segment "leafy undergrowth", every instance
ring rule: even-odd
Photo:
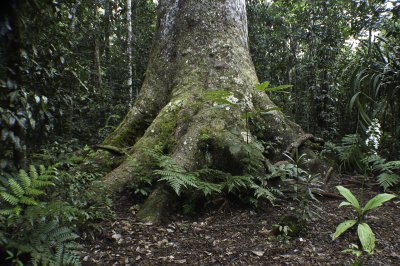
[[[174,217],[170,223],[161,226],[139,223],[136,217],[137,206],[132,204],[128,198],[123,197],[120,201],[116,200],[114,207],[118,218],[104,223],[103,227],[108,229],[96,237],[94,241],[84,243],[83,265],[350,265],[353,258],[350,254],[340,252],[357,241],[353,233],[346,233],[335,241],[331,240],[337,225],[343,220],[353,216],[351,209],[337,208],[342,199],[330,198],[322,198],[320,217],[311,222],[307,230],[299,237],[295,237],[287,241],[277,240],[272,233],[273,225],[278,223],[281,217],[290,213],[286,202],[281,202],[278,206],[255,210],[244,209],[231,205],[226,205],[222,208],[208,212],[201,216],[192,219],[180,216]],[[372,257],[366,258],[365,265],[400,265],[400,199],[395,199],[369,214],[366,219],[376,234],[377,244],[376,251]],[[327,192],[336,193],[334,186],[339,184],[351,189],[358,198],[362,198],[361,180],[356,177],[343,177],[329,185]],[[368,199],[379,193],[379,187],[371,182],[367,182],[364,199]]]

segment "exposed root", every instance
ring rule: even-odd
[[[171,192],[164,186],[160,185],[154,190],[152,192],[145,202],[142,206],[138,213],[138,217],[141,221],[145,222],[149,222],[155,224],[159,224],[163,222],[167,219],[169,214],[173,211],[176,198],[175,194]]]
[[[123,149],[109,145],[95,145],[95,148],[102,150],[108,151],[114,155],[122,156],[126,155],[126,153]]]
[[[324,142],[325,141],[321,138],[315,137],[314,135],[310,134],[304,134],[293,142],[288,146],[285,152],[286,153],[293,157],[300,147],[304,145],[307,140],[311,141],[315,143],[318,143],[323,144]]]
[[[326,173],[324,180],[324,185],[326,186],[329,182],[331,178],[333,175],[332,176],[333,172],[333,167],[330,167]]]

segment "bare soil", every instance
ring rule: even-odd
[[[281,202],[280,205],[257,209],[244,208],[231,205],[209,211],[195,218],[190,218],[178,215],[167,224],[155,225],[139,223],[135,215],[137,206],[124,197],[113,206],[117,215],[116,220],[104,222],[102,225],[105,230],[90,241],[86,241],[83,256],[84,265],[350,265],[354,256],[340,252],[349,247],[349,243],[357,243],[354,231],[346,233],[333,242],[332,235],[339,223],[345,219],[353,218],[354,214],[350,208],[338,208],[341,199],[329,197],[321,198],[319,217],[310,223],[304,233],[285,241],[279,240],[272,234],[272,228],[284,215],[291,214],[286,202]],[[400,199],[396,198],[371,213],[366,219],[376,236],[376,252],[370,257],[363,256],[364,265],[400,265]],[[368,181],[363,191],[361,177],[342,177],[331,183],[326,191],[330,193],[336,193],[335,185],[341,184],[350,189],[359,199],[363,194],[366,201],[380,192],[379,187]]]

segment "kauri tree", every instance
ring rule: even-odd
[[[150,175],[154,169],[149,151],[159,150],[186,171],[194,171],[206,168],[234,175],[265,175],[271,163],[282,159],[284,151],[292,152],[300,147],[302,153],[308,153],[307,167],[315,167],[317,159],[309,144],[320,140],[309,134],[305,134],[299,126],[286,118],[264,92],[255,89],[259,83],[249,54],[246,9],[245,0],[160,0],[159,5],[159,15],[156,35],[145,79],[138,98],[123,121],[116,130],[105,139],[101,147],[115,151],[127,151],[124,160],[117,167],[106,175],[103,180],[110,192],[118,191],[128,182],[137,182],[147,167]],[[139,218],[157,223],[162,217],[163,211],[167,209],[171,199],[168,189],[160,181],[139,212]]]

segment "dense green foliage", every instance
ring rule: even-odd
[[[1,178],[0,194],[1,198],[0,203],[0,247],[6,250],[7,256],[6,261],[11,261],[23,265],[20,256],[29,255],[31,263],[35,265],[79,265],[80,257],[80,245],[74,241],[79,237],[68,227],[59,225],[79,211],[60,201],[49,201],[44,198],[48,195],[49,188],[55,186],[56,172],[55,168],[47,168],[40,166],[39,173],[35,167],[31,166],[29,174],[21,169],[17,177]]]
[[[37,265],[79,264],[79,251],[78,238],[99,230],[96,221],[111,217],[110,200],[106,195],[89,190],[104,173],[100,171],[85,170],[84,157],[91,152],[87,145],[97,144],[109,134],[121,120],[139,91],[144,77],[156,25],[156,4],[150,0],[132,0],[133,41],[132,46],[133,63],[128,67],[127,44],[126,0],[74,0],[44,1],[3,0],[0,4],[0,247],[6,251],[3,255],[15,263],[30,261]],[[327,1],[323,0],[247,0],[250,50],[260,83],[255,89],[268,93],[279,108],[251,112],[239,104],[231,93],[220,89],[206,94],[205,98],[229,108],[242,108],[247,129],[255,116],[280,108],[307,131],[331,141],[325,146],[324,155],[343,172],[356,172],[372,175],[385,191],[397,189],[400,182],[400,39],[400,4],[394,1],[376,0]],[[319,176],[311,175],[299,167],[302,156],[296,158],[288,157],[289,162],[278,164],[272,162],[264,175],[251,174],[234,176],[214,169],[202,169],[191,173],[182,169],[169,156],[149,151],[149,165],[136,168],[140,182],[132,184],[133,192],[145,196],[158,184],[166,184],[181,198],[198,193],[204,199],[235,197],[258,206],[264,200],[274,203],[282,194],[282,189],[272,184],[285,184],[295,192],[290,192],[295,222],[306,225],[318,212],[317,201],[314,196],[320,185]],[[372,239],[363,241],[361,237],[372,232],[359,218],[341,226],[341,232],[359,223],[362,247],[368,252],[373,252]],[[296,230],[283,222],[276,227],[285,238]],[[132,68],[134,94],[132,99],[127,88],[128,68]],[[31,164],[57,165],[50,168],[27,166]],[[189,203],[182,203],[189,209],[194,209]],[[355,204],[358,214],[363,211]],[[82,152],[70,155],[80,148]],[[84,167],[75,167],[83,162]]]
[[[125,1],[16,1],[8,0],[2,2],[2,19],[0,23],[0,52],[1,56],[0,73],[0,115],[1,139],[0,143],[1,159],[1,169],[9,170],[16,167],[26,167],[25,157],[42,145],[55,140],[64,142],[76,139],[81,143],[93,143],[106,136],[126,113],[129,101],[129,92],[125,84],[128,72],[125,54],[126,40]],[[139,90],[144,74],[155,25],[155,4],[151,1],[135,1],[132,8],[134,41],[132,49],[133,55],[133,83],[135,90]]]
[[[273,85],[286,84],[294,85],[290,95],[281,94],[273,96],[274,100],[284,111],[309,132],[313,132],[329,140],[335,140],[344,134],[355,133],[358,123],[363,122],[364,132],[374,117],[383,122],[387,152],[398,158],[398,132],[398,109],[399,95],[398,76],[399,11],[400,7],[398,3],[387,3],[390,1],[302,1],[291,1],[275,0],[268,4],[264,1],[248,0],[248,12],[250,47],[258,76],[261,81],[269,80]],[[350,106],[358,110],[349,110],[350,99],[354,96],[358,100]]]
[[[87,189],[96,185],[95,180],[104,173],[72,170],[79,158],[70,157],[68,161],[60,161],[57,168],[40,166],[38,170],[33,166],[29,166],[29,171],[20,170],[17,175],[5,175],[0,178],[0,246],[0,264],[10,260],[15,263],[31,261],[35,265],[80,265],[80,246],[77,242],[78,238],[87,237],[101,228],[97,225],[99,221],[111,218],[113,214],[109,208],[111,201],[99,188],[98,193]]]
[[[65,142],[75,139],[80,143],[93,143],[106,136],[117,124],[127,110],[130,99],[126,83],[128,73],[126,69],[126,2],[121,0],[93,1],[60,1],[46,2],[35,0],[31,1],[4,1],[0,47],[1,55],[0,84],[2,88],[0,112],[1,120],[1,169],[26,166],[25,157],[42,145],[55,140]],[[248,0],[249,39],[252,56],[260,81],[269,80],[274,87],[283,84],[294,85],[289,93],[271,95],[274,101],[308,132],[316,133],[329,140],[336,140],[345,134],[356,133],[362,134],[373,118],[378,118],[382,123],[385,154],[390,160],[398,155],[398,142],[400,127],[398,120],[399,112],[398,99],[399,47],[399,4],[387,4],[383,1],[285,1],[281,0],[269,1]],[[138,91],[144,75],[156,23],[155,16],[156,5],[151,1],[132,1],[133,41],[133,79],[134,91]]]

